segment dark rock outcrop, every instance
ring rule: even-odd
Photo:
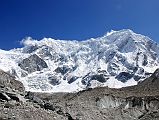
[[[69,71],[71,69],[66,66],[61,66],[63,67],[57,67],[55,70],[56,73],[61,73],[63,75]]]
[[[21,92],[24,92],[24,88],[25,89],[23,85],[20,81],[15,80],[15,77],[11,75],[10,74],[5,72],[1,70],[0,71],[0,86],[4,88],[10,88],[14,90],[17,90]]]
[[[9,101],[11,98],[6,94],[2,92],[0,92],[0,99],[3,100]]]
[[[34,54],[29,57],[23,60],[21,60],[23,61],[18,64],[20,67],[22,69],[28,72],[29,73],[31,73],[37,71],[41,71],[43,69],[48,67],[46,62],[38,56],[35,54]]]
[[[56,76],[49,76],[48,79],[50,84],[54,86],[57,85],[61,84],[60,83],[60,82],[57,77],[56,79]]]
[[[87,75],[83,77],[81,83],[82,81],[82,84],[87,86],[88,89],[91,85],[91,81],[95,80],[102,83],[106,82],[109,78],[105,75],[105,71],[99,71],[99,73],[95,74],[88,73]]]
[[[106,80],[103,74],[98,74],[100,75],[93,75],[91,78],[91,80],[96,80],[102,83],[106,82]]]
[[[69,85],[70,84],[77,80],[79,78],[75,76],[74,76],[72,77],[68,80]]]
[[[33,102],[36,103],[42,107],[44,106],[44,101],[34,95],[35,94],[31,92],[27,92],[27,94],[25,96],[26,99],[28,99]]]
[[[133,74],[131,74],[127,72],[120,72],[122,73],[118,73],[120,74],[115,77],[117,80],[118,80],[122,82],[125,82],[133,77]]]
[[[31,53],[37,50],[38,48],[38,46],[36,45],[32,45],[34,46],[30,46],[24,47],[24,48],[22,52],[25,53]]]

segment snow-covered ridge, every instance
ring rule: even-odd
[[[158,68],[159,62],[159,45],[148,37],[138,34],[137,34],[130,30],[124,29],[124,30],[107,32],[107,34],[102,37],[96,38],[92,38],[88,40],[82,41],[55,40],[51,38],[45,38],[41,40],[34,40],[30,37],[25,39],[20,43],[24,45],[24,48],[19,48],[8,51],[0,50],[0,69],[9,72],[17,77],[17,79],[23,82],[25,86],[26,90],[32,91],[47,92],[73,92],[85,89],[91,87],[103,86],[107,86],[117,88],[133,85],[137,84],[138,81],[142,80],[147,77],[152,73]]]

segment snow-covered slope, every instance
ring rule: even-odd
[[[105,86],[114,88],[118,88],[137,84],[138,81],[142,80],[147,77],[157,69],[159,65],[159,45],[153,41],[149,38],[139,34],[137,34],[130,30],[125,29],[118,31],[112,31],[101,37],[95,39],[91,39],[83,41],[75,41],[55,40],[51,38],[45,38],[39,41],[28,38],[22,41],[25,47],[21,48],[13,49],[9,51],[0,50],[0,69],[8,72],[16,76],[18,80],[22,81],[26,89],[26,90],[40,92],[73,92],[85,89],[90,87]]]

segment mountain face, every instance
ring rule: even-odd
[[[152,75],[143,81],[141,81],[138,85],[126,87],[118,89],[105,87],[100,87],[92,89],[91,88],[75,93],[46,93],[25,91],[22,83],[18,81],[11,75],[1,70],[0,71],[0,120],[158,120],[159,118],[159,69],[157,69]]]
[[[140,81],[150,76],[155,70],[159,65],[159,45],[153,41],[149,38],[139,34],[137,34],[130,30],[122,30],[118,31],[113,31],[101,37],[94,39],[93,38],[85,41],[72,41],[56,40],[49,38],[45,38],[39,41],[28,38],[22,41],[24,47],[22,48],[13,49],[8,51],[0,50],[0,69],[4,70],[14,76],[23,83],[27,91],[44,92],[73,92],[83,90],[89,88],[93,88],[99,86],[107,86],[113,88],[119,88],[127,86],[136,85]]]
[[[34,99],[31,99],[31,94],[28,93],[30,92],[26,92],[23,85],[20,81],[15,80],[15,77],[7,73],[2,70],[0,70],[0,120],[67,120],[70,118],[69,113],[58,114],[58,112],[51,110],[49,112],[46,106],[48,105],[42,101],[40,98],[34,97]],[[28,96],[29,94],[29,98]]]

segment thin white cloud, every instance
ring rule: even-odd
[[[32,46],[34,46],[38,44],[38,41],[37,40],[33,40],[31,37],[27,37],[21,41],[20,44],[26,46],[34,45]]]

